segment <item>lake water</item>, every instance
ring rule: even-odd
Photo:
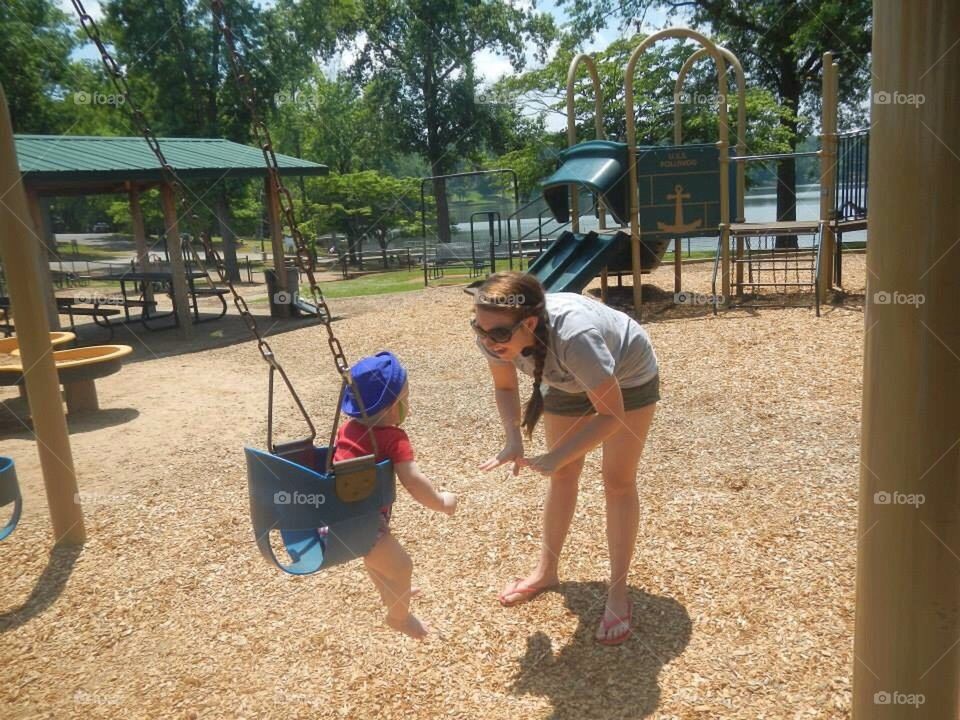
[[[745,197],[745,218],[747,222],[763,222],[776,220],[776,195],[773,187],[748,192]],[[817,219],[819,215],[819,185],[800,185],[797,194],[797,220]],[[455,232],[449,255],[470,256],[470,223],[460,223],[454,226]],[[684,238],[683,249],[715,251],[717,243],[716,236]],[[487,223],[481,219],[476,219],[474,225],[474,236],[477,241],[477,254],[486,254],[489,235]],[[538,219],[520,219],[520,233],[525,234],[530,232],[529,238],[536,239]],[[583,214],[581,218],[581,232],[599,229],[598,219],[591,214]],[[844,232],[844,243],[865,242],[866,231]],[[497,248],[497,255],[506,257],[506,228],[503,227],[503,244]],[[800,245],[811,245],[811,239],[800,236]],[[515,238],[517,234],[517,223],[513,220],[511,234]],[[608,221],[608,228],[617,226],[612,217]],[[543,228],[547,231],[556,226],[551,222]]]

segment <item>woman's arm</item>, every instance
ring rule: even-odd
[[[523,456],[523,442],[520,428],[521,416],[518,381],[516,368],[511,364],[488,361],[489,366],[495,389],[495,398],[498,411],[506,436],[505,447],[499,454],[480,465],[481,470],[489,470],[509,462],[514,461],[513,472],[515,476],[520,470],[515,461]]]
[[[437,491],[429,480],[419,469],[414,461],[396,463],[395,468],[398,479],[416,501],[428,509],[445,513],[452,515],[456,507],[456,496],[451,493]]]
[[[549,474],[580,457],[596,447],[622,427],[627,426],[621,388],[615,376],[611,377],[586,393],[597,410],[597,414],[588,421],[576,432],[569,435],[546,454],[522,460],[521,464],[544,474]]]

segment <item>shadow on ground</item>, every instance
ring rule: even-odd
[[[514,693],[547,697],[553,706],[552,720],[582,720],[586,718],[639,718],[651,715],[659,704],[660,690],[657,679],[662,668],[684,651],[691,637],[691,621],[685,608],[673,598],[651,595],[639,589],[630,589],[633,606],[633,632],[626,642],[616,647],[605,647],[595,641],[594,634],[604,607],[607,586],[600,582],[580,583],[566,582],[557,588],[570,612],[578,616],[579,624],[570,642],[555,654],[549,636],[537,631],[527,639],[527,648],[512,688]]]
[[[18,607],[0,614],[0,634],[13,630],[41,614],[54,603],[63,591],[82,550],[78,545],[69,547],[55,548],[51,553],[47,564],[27,599]]]

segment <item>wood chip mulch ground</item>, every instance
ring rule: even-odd
[[[266,369],[236,316],[206,325],[188,346],[163,333],[116,337],[136,349],[121,373],[98,381],[101,412],[70,421],[89,541],[83,549],[50,551],[51,533],[34,441],[15,413],[23,411],[15,390],[0,388],[0,453],[16,460],[26,503],[21,527],[0,546],[0,707],[5,718],[483,718],[489,720],[656,718],[681,720],[849,717],[863,328],[864,257],[850,255],[843,268],[848,292],[815,317],[809,295],[786,307],[739,308],[713,315],[708,305],[672,306],[672,267],[654,273],[645,322],[662,366],[662,395],[639,479],[642,514],[637,553],[629,580],[636,608],[634,636],[620,648],[600,647],[592,639],[603,605],[607,558],[598,452],[587,457],[578,508],[562,565],[563,585],[527,605],[504,610],[495,599],[504,582],[535,564],[545,480],[532,474],[479,473],[476,465],[499,450],[502,437],[486,367],[469,334],[469,299],[459,287],[332,301],[338,332],[351,359],[389,347],[409,366],[412,411],[406,425],[426,475],[461,497],[460,511],[452,518],[426,511],[400,492],[393,529],[415,561],[415,582],[423,589],[414,611],[433,626],[430,639],[420,644],[382,626],[382,607],[359,562],[305,578],[286,577],[260,559],[249,526],[243,446],[264,444]],[[295,381],[324,434],[338,390],[322,330],[287,321],[273,327],[271,343]],[[684,288],[708,294],[710,264],[686,267]],[[302,432],[289,405],[278,432],[291,437]],[[630,305],[626,292],[611,291],[613,305]]]

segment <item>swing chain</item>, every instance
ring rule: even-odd
[[[191,212],[186,195],[185,186],[163,152],[158,139],[148,124],[144,115],[134,101],[123,70],[110,53],[103,42],[96,22],[86,11],[81,0],[71,0],[79,17],[79,21],[87,36],[97,47],[112,83],[124,101],[123,105],[128,108],[134,123],[158,160],[164,180],[173,192],[181,209],[181,215],[188,218],[188,222],[197,220],[196,214]],[[267,341],[262,335],[245,299],[238,291],[230,278],[224,261],[213,245],[208,233],[193,233],[200,238],[206,253],[211,257],[221,282],[229,288],[234,304],[248,329],[257,341],[257,348],[265,362],[271,367],[270,390],[270,403],[268,417],[268,444],[272,449],[273,372],[278,371],[310,430],[311,441],[316,435],[316,430],[298,395]],[[208,280],[211,278],[201,263]]]
[[[243,60],[237,49],[236,37],[226,18],[224,0],[211,0],[214,20],[226,43],[230,65],[241,90],[241,95],[252,119],[252,126],[266,163],[270,182],[296,248],[295,256],[297,267],[307,275],[314,303],[320,320],[327,332],[328,343],[336,369],[345,383],[355,392],[349,373],[349,365],[341,344],[335,334],[332,323],[332,315],[322,291],[317,282],[314,273],[316,266],[314,255],[305,242],[297,223],[292,195],[282,182],[279,166],[270,132],[259,116],[255,90]]]
[[[295,244],[297,267],[308,276],[312,296],[319,318],[326,330],[328,343],[336,369],[341,378],[342,392],[349,389],[358,404],[361,416],[366,423],[368,418],[361,395],[350,372],[350,366],[340,341],[337,337],[332,324],[333,316],[315,276],[315,257],[305,242],[297,222],[292,195],[283,183],[271,136],[258,111],[255,90],[243,59],[237,49],[237,39],[227,20],[224,0],[211,0],[214,21],[227,46],[229,61],[235,77],[240,87],[243,100],[251,116],[253,129],[264,156],[269,176],[277,201]],[[332,437],[336,434],[339,423],[340,413],[339,404],[333,424]],[[374,455],[378,454],[376,439],[371,433]]]

